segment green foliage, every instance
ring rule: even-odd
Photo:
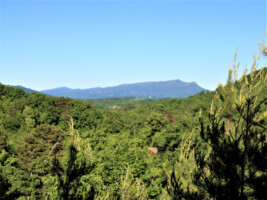
[[[227,83],[225,87],[219,86],[214,102],[211,106],[209,117],[209,122],[206,126],[200,117],[201,129],[201,136],[204,142],[208,145],[205,151],[196,152],[196,160],[199,167],[194,175],[195,177],[195,184],[206,191],[210,197],[218,199],[264,199],[264,188],[267,182],[266,175],[266,165],[267,161],[266,152],[267,143],[266,136],[267,131],[266,124],[266,109],[265,105],[267,100],[266,96],[260,102],[257,97],[266,85],[267,81],[267,76],[262,69],[256,72],[256,63],[257,59],[256,57],[249,75],[246,74],[246,69],[241,78],[237,80],[239,92],[234,86],[232,79],[232,69],[230,69]],[[237,78],[237,67],[234,63],[235,74]]]
[[[53,151],[52,154],[57,154],[58,152],[63,150],[62,142],[61,137],[62,139],[63,134],[62,130],[58,127],[51,125],[44,124],[38,126],[29,133],[25,134],[25,135],[16,146],[16,151],[18,152],[18,156],[20,165],[24,170],[28,169],[28,164],[32,162],[34,160],[44,155],[48,155],[51,150],[53,150]],[[59,144],[53,149],[53,147],[59,140]],[[24,149],[24,151],[20,151],[20,149]]]
[[[174,163],[179,154],[179,148],[184,132],[196,125],[197,121],[194,117],[200,108],[208,110],[204,107],[212,94],[204,93],[185,99],[172,99],[157,101],[151,104],[139,103],[134,107],[112,110],[104,110],[94,109],[90,103],[66,98],[56,98],[34,93],[28,94],[7,86],[1,85],[0,115],[1,151],[5,150],[11,163],[2,164],[1,173],[3,177],[1,184],[6,188],[3,193],[9,197],[19,198],[52,199],[89,199],[93,197],[97,199],[109,199],[128,198],[137,199],[141,198],[160,199],[169,198],[165,188],[167,178],[164,171],[163,164],[168,159],[170,163]],[[148,155],[148,148],[152,146],[158,148],[160,152],[155,156]],[[66,134],[70,130],[72,134]]]
[[[125,175],[124,175],[121,176],[121,199],[124,200],[138,200],[147,199],[147,193],[146,188],[144,184],[141,180],[133,178],[131,172],[130,168],[128,165]]]
[[[130,107],[132,107],[138,105],[143,105],[159,101],[158,99],[140,98],[123,97],[121,98],[114,98],[96,99],[91,99],[86,101],[88,101],[96,108],[106,109],[117,110],[123,109],[127,109]]]
[[[226,86],[219,85],[215,92],[206,91],[190,97],[182,99],[143,100],[130,98],[125,98],[98,100],[91,101],[95,108],[87,101],[81,101],[68,98],[49,97],[42,94],[33,93],[27,94],[22,90],[0,84],[0,199],[135,199],[159,199],[166,200],[175,199],[240,198],[265,199],[263,195],[266,189],[266,157],[267,153],[266,140],[266,111],[267,105],[266,68],[256,72],[256,61],[251,74],[246,75],[234,82],[232,76],[236,71],[230,71]],[[159,151],[151,156],[147,148],[153,147]]]

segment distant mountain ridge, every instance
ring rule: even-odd
[[[85,89],[72,89],[65,87],[61,87],[53,89],[46,90],[42,90],[41,92],[48,95],[55,96],[60,96],[73,98],[78,99],[98,99],[118,97],[132,97],[145,98],[149,98],[149,97],[158,99],[163,98],[183,98],[191,96],[196,94],[206,89],[200,87],[197,83],[193,82],[187,83],[177,79],[178,80],[162,81],[158,81],[137,83],[129,84],[124,84],[112,87],[100,87]]]

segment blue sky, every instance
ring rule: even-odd
[[[65,86],[72,88],[84,88],[113,86],[125,83],[179,79],[188,82],[196,81],[202,87],[213,90],[217,87],[219,81],[224,83],[227,76],[229,63],[233,62],[234,54],[238,46],[238,59],[241,63],[241,67],[252,62],[252,54],[258,51],[257,44],[266,32],[266,1],[249,0],[217,1],[140,1],[114,1],[110,0],[98,1],[83,0],[79,1],[61,0],[23,1],[1,0],[0,59],[0,82],[4,84],[19,85],[39,90]]]

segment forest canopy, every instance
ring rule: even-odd
[[[0,199],[213,199],[265,199],[263,195],[266,190],[267,180],[267,128],[266,124],[267,112],[267,69],[265,65],[261,69],[257,67],[258,59],[266,53],[266,47],[263,43],[250,71],[245,71],[239,78],[237,73],[238,63],[234,63],[229,70],[229,74],[226,85],[221,85],[213,92],[208,91],[183,99],[165,99],[137,104],[131,103],[131,99],[118,99],[123,106],[116,109],[109,109],[102,103],[92,101],[99,106],[94,107],[90,102],[60,97],[52,97],[37,93],[26,94],[23,90],[0,84]]]

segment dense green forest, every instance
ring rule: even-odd
[[[131,107],[133,106],[147,104],[159,101],[159,99],[140,98],[124,97],[122,98],[114,98],[96,99],[89,99],[85,101],[89,101],[94,107],[94,108],[111,109],[120,109],[124,107]]]
[[[60,97],[51,97],[36,93],[27,94],[22,90],[0,84],[0,199],[155,199],[265,199],[264,193],[267,186],[267,131],[266,127],[267,105],[266,68],[257,71],[257,59],[256,57],[250,73],[246,72],[241,77],[237,77],[237,63],[230,70],[226,85],[221,85],[213,92],[202,92],[194,96],[183,99],[164,99],[151,102],[131,103],[132,99],[116,99],[115,103],[122,105],[116,109],[105,109],[114,104],[114,100],[91,101],[95,107],[89,102]]]

